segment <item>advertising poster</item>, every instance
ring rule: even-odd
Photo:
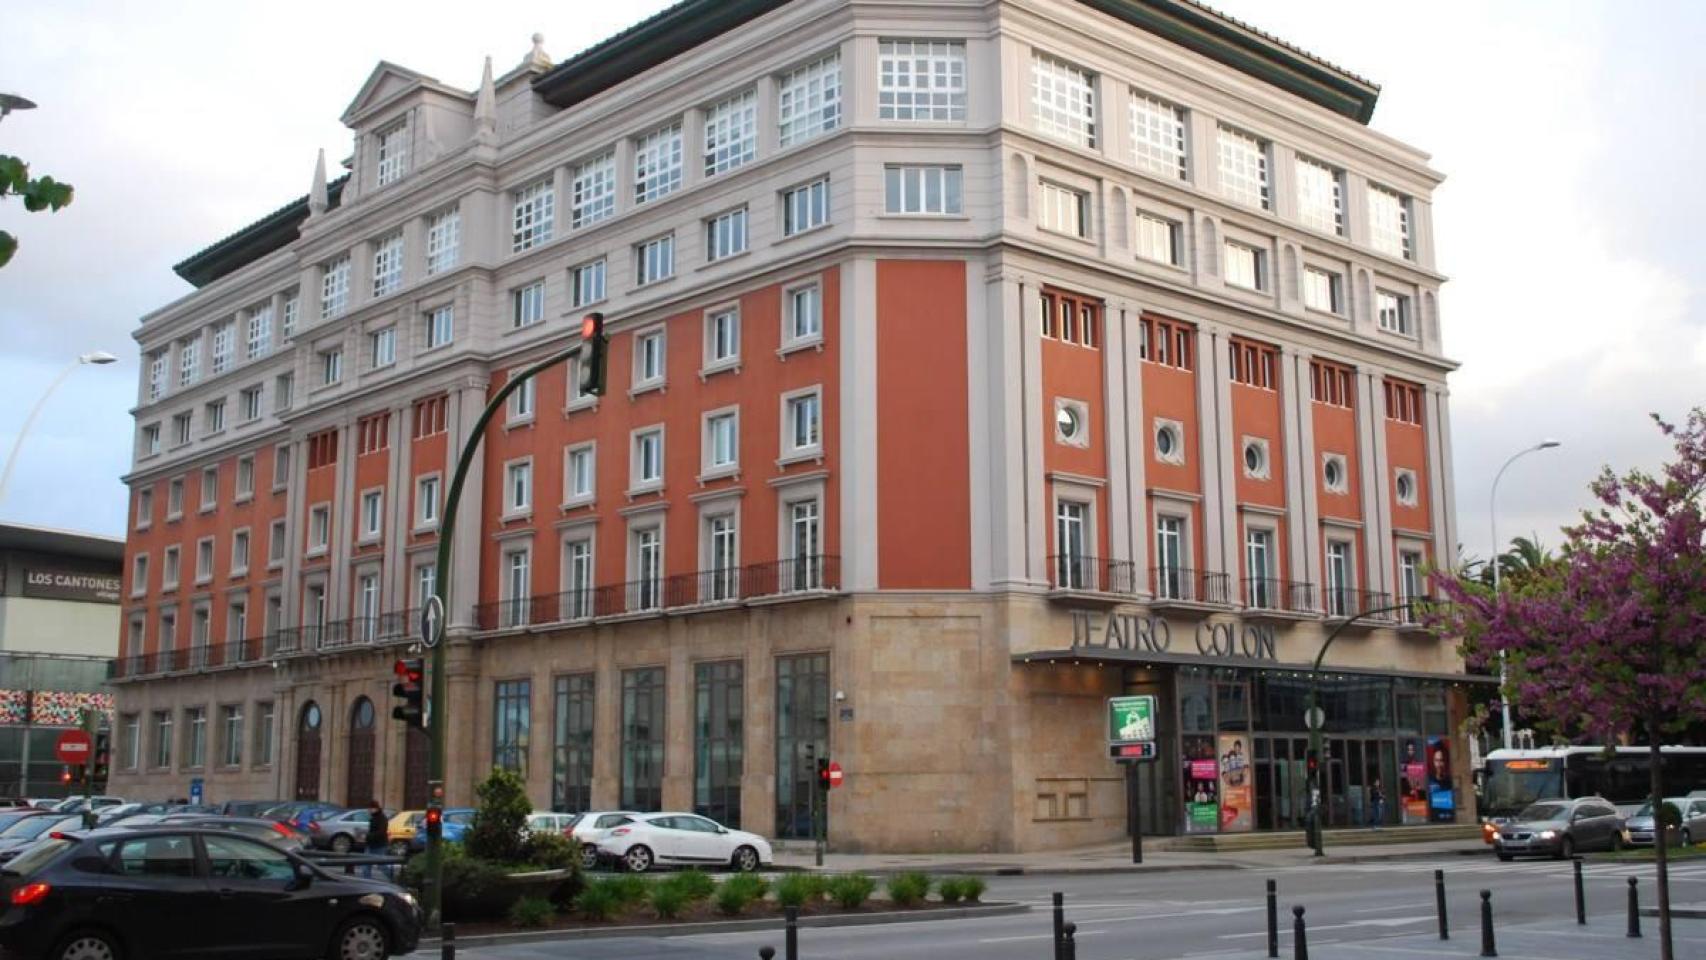
[[[1250,831],[1253,827],[1253,794],[1250,761],[1243,736],[1222,734],[1219,739],[1220,797],[1219,825],[1222,832]]]
[[[1185,828],[1188,833],[1216,832],[1219,825],[1219,775],[1214,738],[1210,736],[1189,736],[1183,738],[1184,760],[1184,795],[1186,811]]]
[[[1427,769],[1424,757],[1422,741],[1418,739],[1408,739],[1403,741],[1399,767],[1399,792],[1397,798],[1402,816],[1402,822],[1408,824],[1427,823],[1428,814]]]
[[[1428,740],[1426,749],[1428,768],[1427,772],[1428,810],[1429,820],[1433,822],[1452,822],[1455,818],[1455,800],[1450,769],[1449,743],[1444,739],[1436,737]]]

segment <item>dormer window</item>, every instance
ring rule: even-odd
[[[376,133],[378,155],[377,166],[377,185],[383,187],[400,179],[407,172],[408,158],[408,129],[406,121],[400,121]]]

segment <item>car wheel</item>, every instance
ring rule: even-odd
[[[359,916],[342,925],[333,938],[329,960],[382,960],[389,955],[388,935],[382,922],[371,916]]]
[[[580,857],[582,869],[590,871],[595,869],[598,865],[599,861],[599,857],[597,849],[593,844],[588,843],[581,845]]]
[[[115,938],[106,932],[85,930],[73,933],[62,940],[56,947],[51,955],[52,960],[118,960],[122,955]]]
[[[341,833],[334,836],[330,843],[330,847],[333,852],[341,855],[349,853],[353,846],[351,838],[347,835]]]
[[[1558,850],[1557,859],[1572,859],[1575,851],[1575,845],[1572,837],[1566,836],[1561,840]]]
[[[741,846],[734,853],[731,862],[732,869],[744,873],[749,873],[758,869],[760,865],[760,859],[755,849],[749,846]]]
[[[654,862],[653,852],[645,845],[634,845],[624,854],[622,860],[624,867],[631,873],[644,873],[648,871]]]

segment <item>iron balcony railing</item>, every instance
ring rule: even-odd
[[[1394,622],[1397,618],[1396,613],[1390,610],[1379,613],[1372,612],[1392,604],[1391,594],[1383,592],[1329,587],[1324,594],[1325,615],[1330,619],[1346,619],[1358,617],[1371,622]]]
[[[1290,581],[1273,578],[1245,578],[1242,582],[1241,601],[1248,610],[1306,614],[1316,611],[1314,585],[1310,583]]]
[[[561,593],[529,596],[480,604],[475,607],[475,628],[484,631],[590,620],[600,618],[735,603],[759,599],[839,590],[839,556],[815,555],[809,557],[586,587]]]
[[[369,618],[355,618],[318,625],[280,629],[264,636],[249,637],[221,644],[195,645],[187,649],[162,651],[116,658],[108,663],[108,679],[117,680],[179,672],[189,672],[252,663],[301,654],[413,641],[419,610],[412,608]]]
[[[1131,561],[1116,560],[1076,554],[1058,554],[1048,557],[1049,581],[1051,589],[1106,593],[1133,596],[1137,594],[1140,585],[1136,567]]]
[[[1231,605],[1231,581],[1229,575],[1218,572],[1194,570],[1180,567],[1159,566],[1151,568],[1151,580],[1153,596],[1157,602],[1171,601],[1223,605]]]

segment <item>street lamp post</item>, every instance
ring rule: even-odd
[[[1560,446],[1561,442],[1554,439],[1546,439],[1537,444],[1519,451],[1506,460],[1495,476],[1489,498],[1489,519],[1491,531],[1491,560],[1493,575],[1493,591],[1496,598],[1500,590],[1501,554],[1497,530],[1496,500],[1499,483],[1505,472],[1514,462],[1527,454]],[[1512,745],[1513,734],[1509,692],[1505,688],[1505,657],[1501,650],[1500,659],[1500,691],[1503,747],[1508,750]]]
[[[81,355],[59,372],[35,403],[17,434],[7,459],[4,471],[0,473],[0,504],[4,503],[5,496],[25,438],[47,401],[55,391],[79,366],[87,364],[104,365],[114,363],[118,357],[105,351],[94,351]]]

